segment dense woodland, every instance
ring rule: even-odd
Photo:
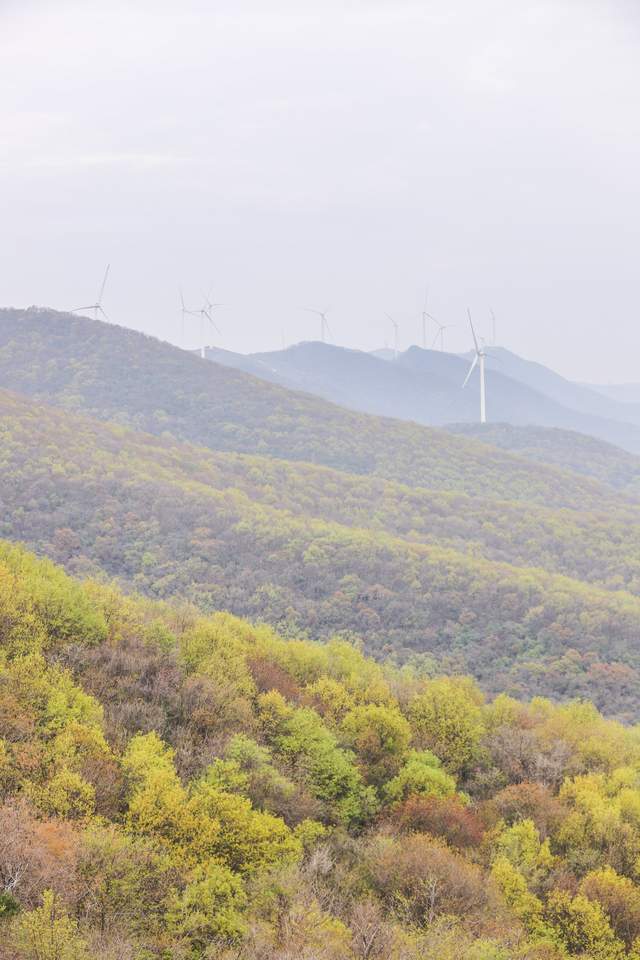
[[[605,720],[587,703],[556,705],[540,697],[524,704],[503,695],[487,701],[472,680],[459,676],[430,678],[365,659],[354,645],[336,639],[326,645],[286,638],[223,613],[205,617],[195,609],[124,596],[111,586],[73,581],[52,564],[0,543],[0,955],[3,960],[140,960],[213,957],[228,960],[426,960],[620,960],[640,957],[640,729]]]
[[[633,720],[640,707],[640,542],[639,507],[612,494],[596,511],[554,510],[417,489],[311,466],[209,451],[147,436],[46,408],[5,392],[0,395],[1,462],[0,493],[4,507],[0,535],[23,541],[81,575],[107,575],[157,598],[186,597],[205,610],[226,610],[274,625],[288,635],[327,639],[337,634],[356,639],[374,656],[422,663],[422,669],[472,672],[487,691],[518,695],[589,696],[608,714]]]
[[[640,458],[635,455],[597,438],[566,430],[533,425],[523,426],[501,423],[481,424],[455,424],[446,428],[452,433],[474,438],[538,463],[551,464],[594,479],[635,496],[640,495]]]
[[[411,423],[354,413],[322,400],[261,381],[245,373],[212,363],[137,332],[74,315],[34,309],[24,311],[0,309],[0,376],[3,387],[70,410],[125,425],[144,432],[184,440],[212,449],[261,455],[320,464],[356,474],[375,475],[409,485],[556,505],[570,505],[581,490],[585,498],[597,498],[600,488],[589,480],[494,449],[489,452],[484,444]]]
[[[0,607],[0,960],[640,960],[640,510],[635,459],[574,436],[489,429],[480,437],[523,454],[429,429],[360,415],[217,366],[131,331],[47,311],[0,311],[0,445]]]

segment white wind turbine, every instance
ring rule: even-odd
[[[434,316],[427,312],[427,304],[429,300],[429,287],[427,287],[424,297],[424,306],[422,312],[422,349],[427,350],[427,321],[430,320],[439,327],[440,325]],[[436,339],[438,338],[439,330],[436,334]]]
[[[94,320],[98,320],[101,314],[107,321],[109,319],[102,306],[102,301],[106,284],[110,269],[110,264],[108,264],[106,268],[99,295],[97,301],[93,304],[74,309],[70,312],[75,313],[92,310],[94,315]]]
[[[442,324],[434,318],[432,318],[435,324],[438,328],[432,344],[432,348],[433,350],[439,341],[440,346],[440,351],[444,352],[444,332],[449,329],[450,329],[455,325],[449,324]]]
[[[394,359],[397,360],[398,359],[399,347],[398,345],[399,341],[399,326],[397,322],[389,313],[385,314],[392,325],[394,330]]]
[[[200,354],[203,359],[206,359],[205,326],[205,319],[209,323],[216,332],[221,336],[221,332],[213,318],[213,313],[215,309],[224,306],[224,304],[212,302],[209,297],[206,297],[203,307],[199,311],[195,311],[195,314],[200,316],[200,321],[201,347]]]
[[[320,339],[322,343],[325,343],[328,335],[332,335],[327,318],[328,308],[323,311],[311,308],[302,308],[303,310],[314,314],[320,318]]]
[[[480,423],[486,424],[486,393],[485,370],[485,361],[486,355],[484,349],[484,345],[480,346],[479,342],[472,323],[470,311],[468,309],[468,316],[474,343],[475,354],[471,363],[471,365],[463,384],[463,390],[467,384],[475,367],[479,364],[480,382]]]
[[[436,322],[432,316],[427,311],[429,288],[427,286],[425,294],[424,307],[422,311],[422,343],[423,349],[427,350],[427,321],[430,320]]]

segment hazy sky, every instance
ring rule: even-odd
[[[315,319],[299,307],[329,307],[335,342],[370,349],[392,338],[386,311],[399,320],[401,347],[417,341],[425,284],[430,286],[430,309],[442,322],[455,324],[447,344],[456,351],[470,346],[464,317],[467,303],[489,337],[488,308],[496,311],[500,343],[578,379],[640,380],[640,5],[626,0],[218,0],[0,0],[0,305],[73,307],[95,299],[107,261],[112,269],[103,304],[112,320],[180,342],[179,285],[194,308],[209,288],[228,306],[217,315],[223,336],[212,341],[235,350],[267,349],[318,335]],[[188,339],[197,345],[196,323]]]

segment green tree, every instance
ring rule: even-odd
[[[616,937],[602,908],[599,903],[591,901],[581,894],[572,897],[563,891],[553,891],[549,897],[545,912],[545,917],[557,936],[570,954],[585,955],[594,960],[622,960],[625,954],[624,944]]]
[[[410,705],[409,716],[414,735],[414,742],[421,747],[431,750],[441,759],[447,770],[457,775],[467,770],[477,757],[481,739],[484,732],[482,709],[482,696],[473,682],[467,678],[454,678],[444,677],[428,681],[423,692],[414,698]]]
[[[183,893],[176,898],[167,916],[169,926],[173,933],[188,940],[196,950],[201,951],[214,941],[231,942],[238,940],[244,932],[245,926],[242,914],[247,902],[247,897],[241,880],[222,864],[212,861],[195,869]]]
[[[640,888],[631,879],[619,875],[610,866],[590,872],[583,880],[580,887],[580,892],[590,899],[599,903],[607,915],[616,935],[621,938],[629,949],[640,935]]]
[[[291,708],[277,692],[271,692],[260,697],[260,711],[264,730],[275,752],[295,779],[301,779],[317,799],[325,805],[328,818],[348,823],[360,820],[372,812],[376,802],[371,790],[365,788],[351,752],[340,747],[334,734],[330,731],[316,712],[308,708]]]
[[[13,937],[15,947],[24,960],[90,960],[86,942],[79,934],[76,921],[59,909],[58,902],[52,890],[46,890],[43,895],[42,906],[19,916],[15,922]]]
[[[398,772],[408,747],[411,736],[411,729],[408,722],[396,707],[374,704],[368,704],[357,707],[346,714],[341,725],[341,731],[345,742],[357,755],[366,781],[378,787]]]
[[[441,761],[431,752],[425,751],[410,751],[404,766],[400,769],[399,773],[386,784],[383,791],[385,798],[390,802],[397,802],[403,800],[414,794],[424,794],[445,797],[453,795],[456,790],[455,779],[443,769]]]
[[[494,844],[496,855],[504,857],[515,867],[524,878],[530,888],[538,890],[545,881],[554,865],[554,858],[551,852],[548,838],[543,843],[533,821],[527,819],[520,821],[501,831]]]

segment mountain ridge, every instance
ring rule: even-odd
[[[116,326],[65,313],[0,310],[0,374],[4,386],[42,401],[154,434],[169,433],[177,438],[214,449],[252,453],[322,464],[352,473],[375,474],[413,486],[448,487],[514,499],[536,499],[556,503],[574,499],[572,484],[585,481],[570,480],[552,467],[533,469],[525,459],[494,451],[489,465],[485,446],[429,427],[352,412],[305,393],[296,393],[221,365],[213,364],[148,336]]]
[[[257,376],[287,385],[294,384],[307,392],[358,411],[413,421],[424,425],[443,426],[451,422],[476,421],[478,416],[478,374],[476,370],[465,391],[461,387],[470,366],[464,356],[412,346],[392,361],[378,355],[311,341],[282,350],[243,356],[213,349],[207,354],[218,362],[249,369]],[[640,411],[603,397],[595,391],[573,384],[551,371],[504,351],[504,358],[511,358],[512,372],[504,369],[506,365],[487,359],[488,417],[490,421],[550,426],[591,435],[640,454]],[[530,371],[539,367],[545,376],[535,378]],[[525,380],[516,379],[515,373],[525,371]],[[560,402],[560,398],[571,401],[571,405]],[[614,412],[623,419],[612,419]]]

